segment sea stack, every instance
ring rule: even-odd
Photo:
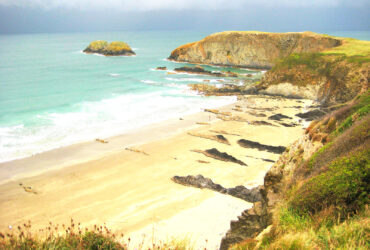
[[[183,45],[173,50],[168,59],[182,62],[217,65],[224,66],[244,67],[260,69],[270,69],[278,59],[283,58],[293,53],[319,52],[327,49],[341,45],[341,40],[332,37],[311,32],[279,33],[272,33],[252,31],[229,31],[212,34],[199,41]]]
[[[125,56],[129,56],[136,55],[135,53],[127,43],[120,41],[114,41],[110,43],[107,42],[107,41],[99,40],[98,41],[94,41],[89,44],[83,51],[85,53],[94,53],[101,54],[107,56],[120,56],[124,55]]]

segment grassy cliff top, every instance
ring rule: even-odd
[[[347,56],[360,56],[368,58],[370,58],[370,41],[359,40],[351,38],[338,38],[340,37],[336,38],[342,40],[342,45],[337,47],[332,48],[323,52],[326,54],[343,54]]]

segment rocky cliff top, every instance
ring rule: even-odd
[[[127,43],[120,41],[114,41],[110,43],[106,41],[101,40],[97,40],[90,43],[83,52],[88,53],[96,53],[101,54],[107,56],[129,55],[135,55],[135,53]]]
[[[285,57],[293,53],[318,52],[341,45],[343,40],[332,37],[311,32],[272,33],[253,31],[227,31],[210,35],[199,41],[183,45],[175,49],[171,54],[169,59],[177,61],[195,63],[256,68],[271,68],[277,59]]]

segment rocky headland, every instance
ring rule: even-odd
[[[129,56],[136,55],[135,53],[127,43],[120,41],[114,41],[110,43],[106,41],[98,40],[99,41],[94,41],[89,44],[83,51],[85,53],[95,53],[107,56],[120,56],[124,55],[125,56]]]
[[[320,35],[312,32],[292,33],[276,33],[254,32],[230,31],[228,32],[222,32],[213,34],[199,41],[183,45],[173,50],[168,59],[176,61],[203,64],[208,64],[224,66],[231,66],[264,69],[269,69],[274,66],[275,60],[283,58],[293,53],[319,52],[329,48],[333,48],[342,44],[341,40],[332,37]]]

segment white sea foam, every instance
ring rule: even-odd
[[[36,118],[43,124],[36,127],[32,127],[21,125],[9,127],[0,127],[0,162],[21,158],[52,149],[84,141],[94,140],[96,138],[104,138],[123,133],[128,130],[144,126],[150,124],[185,115],[198,112],[205,108],[214,108],[220,106],[226,105],[235,101],[235,97],[220,97],[216,98],[195,96],[195,94],[189,91],[185,94],[179,95],[181,89],[173,89],[166,92],[160,91],[147,94],[129,94],[121,95],[95,102],[86,102],[75,105],[73,112],[59,113],[48,113],[40,115]],[[171,84],[176,88],[179,84]]]
[[[191,82],[207,83],[207,82],[212,83],[216,83],[221,81],[225,81],[226,80],[222,78],[218,79],[210,79],[194,78],[176,78],[166,77],[168,78],[164,78],[169,81],[180,82]]]
[[[116,73],[111,73],[108,75],[115,77],[120,76],[120,74]]]

